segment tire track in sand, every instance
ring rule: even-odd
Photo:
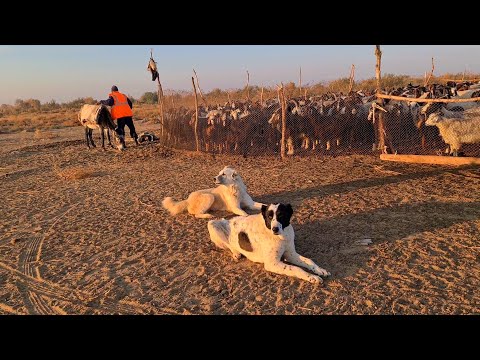
[[[40,278],[33,277],[11,267],[0,261],[0,268],[9,271],[16,280],[18,286],[38,296],[43,302],[46,299],[55,299],[71,303],[73,305],[79,306],[83,308],[91,308],[99,310],[108,314],[116,313],[127,314],[147,314],[153,311],[151,307],[140,304],[130,301],[131,302],[122,301],[118,302],[110,298],[100,299],[84,292],[77,290],[65,288],[59,285]],[[41,309],[35,308],[38,312],[44,310],[44,304],[35,303],[34,306],[38,305]],[[49,311],[53,311],[52,307],[48,306]]]
[[[37,265],[40,259],[42,246],[44,241],[52,229],[59,221],[64,216],[78,205],[78,203],[73,205],[66,211],[62,214],[56,217],[45,233],[37,236],[28,244],[25,250],[21,255],[19,261],[19,270],[30,277],[41,280],[40,268]],[[38,293],[29,288],[28,284],[17,282],[17,286],[23,297],[26,308],[30,314],[46,315],[65,314],[65,312],[57,306],[53,307],[50,305],[51,299],[47,296]]]
[[[16,285],[24,299],[25,306],[30,314],[38,314],[42,315],[55,314],[66,314],[64,310],[57,306],[50,305],[53,299],[62,300],[83,308],[93,308],[108,313],[134,314],[151,313],[153,309],[134,302],[119,302],[115,300],[107,298],[92,297],[91,295],[75,290],[64,288],[57,284],[42,279],[38,264],[40,260],[42,247],[43,243],[54,227],[65,215],[76,207],[79,203],[73,205],[66,211],[62,214],[56,217],[54,221],[43,235],[36,236],[28,245],[20,257],[19,262],[19,270],[16,270],[4,263],[0,262],[0,267],[5,269],[12,273],[17,279]]]
[[[35,237],[27,246],[26,250],[21,254],[19,262],[19,268],[24,274],[34,278],[41,279],[40,273],[38,267],[35,263],[36,256],[39,252],[40,246],[45,236],[40,235]],[[28,310],[29,314],[48,315],[57,314],[49,305],[48,301],[49,299],[42,296],[33,291],[27,286],[23,286],[17,283],[17,286],[23,297],[25,305]]]

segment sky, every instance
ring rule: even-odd
[[[92,97],[98,100],[107,98],[112,85],[117,85],[120,91],[136,98],[149,91],[156,91],[157,83],[151,81],[151,75],[147,70],[151,48],[158,67],[163,90],[191,90],[192,69],[196,69],[202,91],[208,92],[215,88],[226,89],[244,88],[246,81],[246,70],[250,75],[250,85],[268,86],[291,81],[298,83],[299,68],[302,67],[302,83],[307,85],[349,76],[351,65],[355,63],[355,79],[359,80],[375,77],[375,64],[374,45],[0,45],[0,104],[14,104],[16,99],[37,99],[44,103],[52,100],[61,103],[84,97]],[[421,76],[431,69],[431,57],[435,58],[435,74],[468,72],[480,73],[480,45],[382,45],[382,74],[388,73]]]

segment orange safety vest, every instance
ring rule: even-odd
[[[119,118],[125,117],[129,117],[133,116],[133,114],[132,110],[128,104],[127,97],[127,96],[117,91],[116,91],[109,93],[109,96],[112,96],[114,100],[114,104],[111,108],[111,114],[113,119],[115,120]]]

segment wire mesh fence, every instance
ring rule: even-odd
[[[460,155],[480,157],[480,106],[480,83],[463,82],[420,86],[409,85],[405,87],[382,91],[386,98],[379,97],[372,91],[352,91],[348,94],[336,93],[286,98],[279,96],[269,99],[247,100],[231,100],[218,104],[198,104],[198,115],[194,108],[170,106],[164,110],[160,139],[165,145],[180,149],[195,150],[217,154],[236,154],[246,156],[271,155],[281,155],[283,137],[285,145],[285,156],[334,156],[352,154],[377,154],[383,152],[402,154],[441,155]],[[282,113],[282,100],[285,107]],[[474,125],[471,119],[477,119]]]

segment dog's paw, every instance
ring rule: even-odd
[[[316,272],[318,275],[323,276],[329,276],[332,274],[326,270],[322,268],[318,268]]]
[[[315,275],[311,275],[310,277],[309,275],[308,281],[315,284],[321,284],[323,283],[323,279],[319,276]]]
[[[201,218],[206,219],[214,218],[214,216],[213,215],[208,213],[203,213],[205,214],[197,214],[193,215],[197,218]]]
[[[244,216],[248,216],[249,214],[243,210],[239,209],[240,210],[236,210],[234,213],[237,215]]]

